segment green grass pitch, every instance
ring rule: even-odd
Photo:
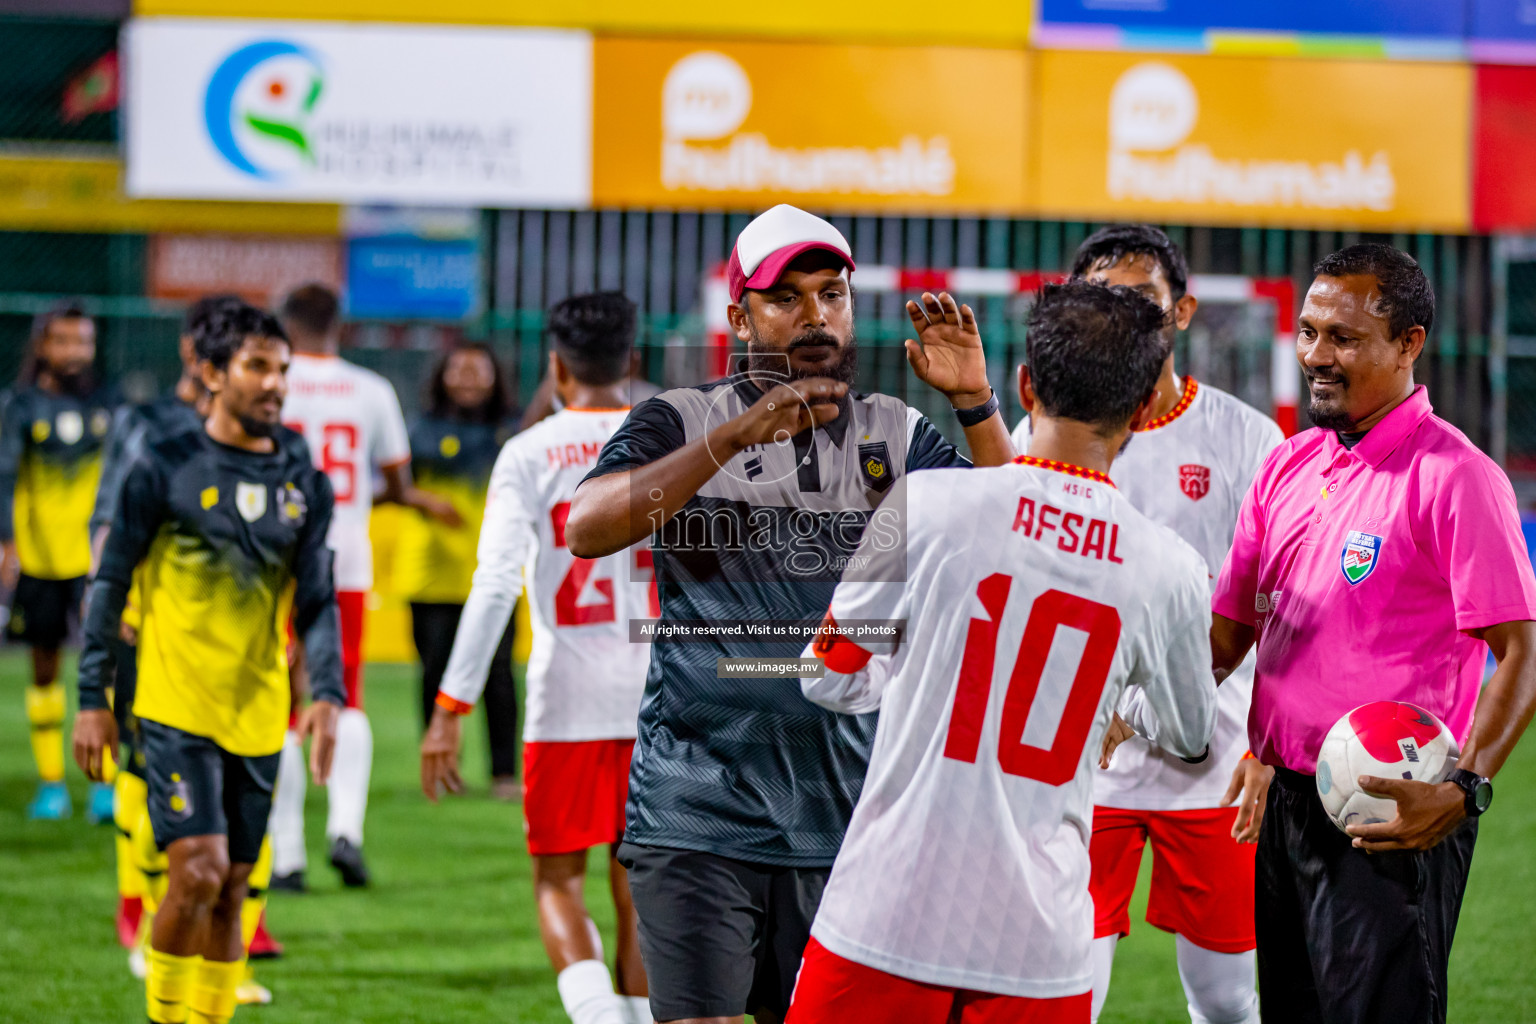
[[[467,722],[465,766],[474,794],[433,807],[418,794],[414,669],[371,665],[367,682],[376,749],[366,847],[377,884],[367,892],[342,891],[323,855],[324,794],[311,789],[308,805],[311,892],[303,897],[275,893],[268,908],[272,931],[288,948],[284,960],[259,966],[259,976],[276,994],[273,1005],[238,1011],[247,1024],[497,1021],[558,1024],[565,1020],[537,933],[519,809],[488,799],[483,724]],[[35,786],[22,703],[29,667],[19,652],[0,653],[0,1020],[23,1022],[142,1022],[142,986],[129,975],[111,926],[115,894],[111,829],[85,825],[82,813],[86,784],[72,765],[69,778],[77,815],[65,824],[26,823],[22,811]],[[1536,905],[1536,739],[1527,739],[1497,782],[1498,798],[1483,828],[1452,964],[1452,1020],[1486,1023],[1536,1021],[1536,936],[1530,924]],[[1146,864],[1129,939],[1122,944],[1103,1024],[1187,1021],[1170,937],[1143,924]],[[589,900],[610,944],[612,923],[602,866],[594,856]]]

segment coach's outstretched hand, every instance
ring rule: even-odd
[[[1241,800],[1231,833],[1234,839],[1240,843],[1257,843],[1266,806],[1268,790],[1274,775],[1274,769],[1250,756],[1240,760],[1232,775],[1231,782],[1219,805],[1228,807],[1241,793]]]
[[[306,738],[310,739],[310,772],[315,785],[322,786],[327,783],[331,771],[335,748],[337,722],[340,710],[338,705],[325,700],[317,700],[310,704],[301,715],[298,730],[301,739]]]
[[[1444,839],[1466,818],[1466,793],[1453,782],[1433,784],[1420,781],[1360,776],[1358,782],[1360,789],[1368,794],[1397,800],[1397,815],[1391,821],[1379,824],[1350,826],[1346,830],[1353,839],[1353,846],[1368,852],[1430,849]]]
[[[438,801],[440,792],[444,789],[457,795],[465,790],[459,770],[459,754],[461,738],[461,716],[439,706],[435,709],[422,743],[421,754],[421,782],[423,793],[434,803]]]
[[[923,292],[920,301],[907,301],[906,310],[917,333],[917,339],[904,342],[908,361],[919,378],[948,397],[956,408],[971,408],[985,403],[991,396],[991,388],[987,376],[984,351],[975,316],[969,305],[958,305],[950,294]]]
[[[103,782],[103,752],[109,750],[114,761],[120,763],[117,725],[112,711],[101,709],[80,710],[75,719],[72,737],[73,756],[77,764],[92,782]]]

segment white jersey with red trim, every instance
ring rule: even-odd
[[[399,400],[392,385],[381,375],[337,357],[295,354],[287,375],[288,391],[282,414],[284,424],[305,435],[314,464],[328,475],[335,493],[335,510],[327,540],[335,555],[335,586],[340,591],[367,591],[373,584],[373,560],[368,526],[373,505],[375,468],[406,463],[410,457],[409,439]]]
[[[569,741],[636,738],[638,712],[650,658],[650,645],[631,642],[630,620],[658,617],[648,543],[597,559],[577,559],[564,544],[564,525],[575,490],[595,462],[605,442],[624,421],[628,410],[561,410],[506,442],[493,468],[471,592],[462,615],[440,692],[465,711],[481,694],[497,644],[525,580],[533,635],[526,677],[525,741]]]
[[[1264,459],[1284,438],[1274,421],[1229,394],[1186,376],[1180,404],[1137,434],[1111,467],[1111,476],[1127,499],[1154,522],[1172,529],[1204,558],[1210,574],[1218,573],[1230,548],[1240,505]],[[1135,810],[1168,811],[1218,807],[1234,768],[1248,747],[1247,723],[1254,676],[1254,656],[1252,652],[1219,689],[1218,720],[1208,759],[1192,765],[1135,737],[1119,747],[1109,768],[1095,771],[1095,804]],[[1023,451],[1029,442],[1027,416],[1014,432],[1014,444]]]
[[[868,773],[811,932],[836,955],[919,982],[1016,996],[1055,998],[1079,994],[1091,987],[1092,903],[1088,892],[1093,770],[1113,710],[1167,748],[1192,755],[1204,749],[1215,721],[1216,689],[1209,671],[1209,592],[1205,566],[1195,550],[1136,510],[1102,474],[1023,458],[1002,468],[918,471],[898,479],[880,510],[905,516],[905,544],[890,527],[868,530],[827,613],[845,630],[875,620],[905,620],[904,642],[818,640],[805,653],[823,659],[826,675],[801,680],[807,698],[844,713],[880,712]]]

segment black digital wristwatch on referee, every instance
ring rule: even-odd
[[[1493,793],[1491,781],[1469,770],[1458,768],[1450,773],[1446,780],[1455,784],[1465,792],[1465,806],[1467,817],[1474,818],[1480,816],[1488,809],[1491,804]]]

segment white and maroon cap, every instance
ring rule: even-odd
[[[851,273],[855,268],[849,244],[840,231],[828,221],[787,204],[780,204],[759,215],[742,230],[731,253],[727,266],[727,278],[732,301],[739,303],[746,289],[759,290],[769,288],[777,282],[790,262],[808,250],[822,249],[837,255]]]

